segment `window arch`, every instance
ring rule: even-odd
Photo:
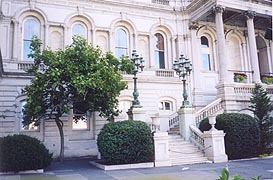
[[[33,59],[28,57],[28,53],[29,55],[31,51],[30,48],[31,40],[33,36],[38,36],[36,37],[40,38],[40,33],[41,25],[39,21],[35,18],[29,18],[25,20],[23,24],[23,60],[33,60]]]
[[[161,33],[156,33],[154,36],[154,49],[155,59],[155,63],[156,67],[161,69],[165,69],[165,53],[164,42],[164,38]]]
[[[121,28],[117,28],[115,32],[115,36],[116,40],[115,45],[115,54],[117,58],[119,58],[123,55],[128,55],[128,33],[124,30],[126,29]]]
[[[205,36],[201,36],[201,43],[202,59],[202,69],[206,71],[210,71],[212,70],[212,66],[211,57],[212,59],[211,52],[211,48],[210,43],[207,37]]]
[[[72,36],[77,35],[81,36],[86,39],[87,39],[87,30],[86,26],[82,23],[81,22],[77,22],[73,24],[72,27]]]

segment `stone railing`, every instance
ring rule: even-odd
[[[163,70],[156,70],[156,76],[163,77],[174,77],[174,71],[172,70],[167,70],[163,69],[165,70],[161,69]]]
[[[250,98],[253,91],[255,87],[255,85],[253,84],[238,84],[234,85],[234,94],[238,97],[235,99],[242,99],[244,96],[244,99],[248,99]],[[273,94],[273,85],[264,85],[263,87],[267,90],[269,96],[270,95],[272,98]]]
[[[178,125],[179,121],[179,117],[177,113],[173,113],[175,114],[170,115],[169,120],[169,128],[171,128],[175,126],[176,125]]]
[[[191,131],[190,141],[196,145],[199,149],[204,150],[204,142],[203,133],[195,126],[194,125],[190,125],[190,133]]]
[[[245,86],[241,85],[243,86],[237,85],[234,87],[234,93],[237,94],[251,94],[254,89],[254,85],[249,86]]]
[[[20,62],[19,64],[18,62],[17,70],[23,71],[27,71],[29,69],[33,66],[33,62]]]
[[[34,65],[34,62],[20,62],[19,64],[18,62],[17,70],[26,72],[28,70]],[[47,66],[42,63],[39,65],[39,71],[43,71],[47,69]]]
[[[169,5],[169,0],[152,0],[152,3],[160,4],[165,5]]]
[[[222,103],[221,104],[222,100],[223,99],[219,98],[217,99],[203,108],[196,112],[195,116],[196,124],[198,125],[200,122],[201,121],[209,116],[210,116],[217,113],[218,112],[222,110],[223,110]]]

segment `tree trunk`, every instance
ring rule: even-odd
[[[56,116],[55,121],[57,126],[59,130],[61,146],[60,145],[60,150],[59,161],[62,162],[64,158],[64,136],[63,127],[63,123],[58,116],[57,118]]]

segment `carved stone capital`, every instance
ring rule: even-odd
[[[189,25],[189,29],[192,30],[196,30],[200,27],[199,26],[197,22],[190,22]]]
[[[225,9],[222,5],[216,4],[218,5],[213,6],[212,10],[213,10],[214,13],[223,13]]]
[[[254,11],[249,10],[244,12],[244,16],[248,19],[254,19],[255,15],[256,17],[256,12]]]

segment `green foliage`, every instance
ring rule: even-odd
[[[221,174],[221,175],[218,180],[229,180],[229,171],[225,168],[223,168]],[[246,180],[239,175],[239,174],[235,174],[232,178],[232,180]],[[260,180],[260,178],[262,177],[259,176],[251,178],[251,180]]]
[[[27,170],[31,170],[42,169],[48,167],[50,164],[52,159],[52,155],[38,139],[24,135],[14,135],[10,136],[2,137],[0,139],[0,171],[4,172],[11,171],[15,172]]]
[[[253,112],[255,117],[255,120],[258,122],[261,133],[261,140],[260,153],[267,153],[269,149],[267,149],[273,141],[273,117],[269,115],[271,114],[270,113],[273,109],[273,105],[267,92],[261,85],[257,84],[256,84],[251,96],[250,100],[251,104],[248,109]]]
[[[68,113],[72,107],[75,112],[83,114],[89,111],[95,111],[100,112],[100,116],[103,116],[112,121],[119,112],[117,107],[118,103],[117,97],[119,96],[121,90],[124,90],[127,86],[126,82],[122,81],[122,77],[119,73],[120,69],[129,73],[133,66],[131,62],[124,57],[120,61],[109,52],[104,55],[99,47],[95,48],[91,45],[83,38],[79,36],[74,36],[72,45],[67,46],[64,51],[60,49],[55,51],[49,49],[41,50],[41,41],[35,37],[32,39],[31,46],[32,53],[28,56],[34,59],[34,66],[28,72],[33,74],[34,78],[31,80],[31,84],[26,86],[23,91],[27,96],[26,103],[24,107],[23,124],[27,125],[33,122],[38,125],[41,119],[47,119],[54,118],[59,130],[61,138],[61,150],[60,157],[62,160],[64,143],[63,130],[63,123],[60,118],[64,113]],[[44,70],[40,70],[42,66]]]
[[[236,159],[253,157],[257,156],[260,142],[260,133],[258,123],[250,116],[245,114],[231,113],[227,113],[225,114],[221,114],[216,117],[216,122],[215,126],[218,130],[222,130],[226,133],[225,138],[225,148],[229,159]],[[200,123],[199,127],[201,131],[208,131],[211,127],[207,119],[205,119]]]
[[[149,162],[153,161],[154,157],[154,150],[152,134],[150,129],[146,123],[140,121],[126,120],[128,121],[116,122],[111,122],[105,125],[102,129],[98,136],[97,145],[98,143],[98,148],[101,154],[102,158],[106,164],[121,164],[136,163]]]
[[[34,121],[36,122],[50,112],[54,112],[61,116],[62,114],[67,112],[72,105],[76,105],[74,108],[83,113],[87,111],[97,111],[101,112],[101,115],[111,119],[116,115],[118,115],[117,106],[117,97],[121,90],[125,89],[127,86],[126,82],[122,81],[122,76],[118,73],[120,69],[129,73],[133,65],[125,57],[120,61],[110,53],[102,54],[102,52],[99,48],[95,48],[88,44],[86,40],[78,36],[74,36],[72,45],[66,47],[64,51],[62,50],[53,51],[49,49],[40,51],[41,41],[36,38],[33,39],[31,45],[32,52],[29,56],[34,59],[35,65],[28,71],[35,76],[32,80],[30,85],[26,86],[23,92],[27,94],[27,102],[25,106],[24,119],[24,124],[28,124]],[[43,72],[38,70],[41,66],[45,67]],[[82,104],[82,106],[77,106],[77,104]]]
[[[223,168],[221,173],[221,177],[220,175],[219,179],[216,180],[228,180],[229,178],[229,171],[225,168]]]
[[[269,75],[262,75],[262,82],[266,84],[273,84],[273,76]]]

